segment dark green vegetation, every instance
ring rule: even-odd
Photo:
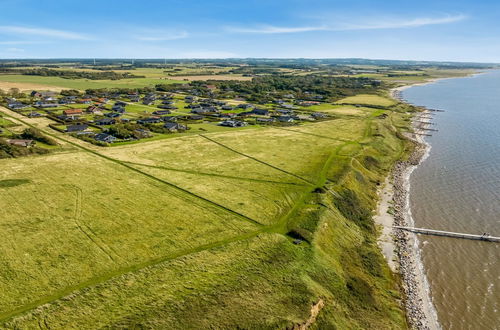
[[[123,73],[111,71],[100,71],[96,72],[82,71],[60,70],[49,69],[45,68],[41,68],[39,69],[6,69],[0,70],[0,73],[9,74],[16,74],[37,76],[48,77],[58,77],[68,79],[80,79],[103,80],[114,80],[134,78],[145,78],[145,76],[135,75],[131,74],[127,72]]]

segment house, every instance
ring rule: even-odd
[[[152,124],[161,122],[163,120],[159,117],[148,117],[150,118],[145,118],[137,120],[137,123],[140,124]]]
[[[154,111],[153,114],[156,115],[166,115],[171,113],[171,111],[167,110],[156,110],[158,111]]]
[[[227,120],[220,123],[219,124],[220,126],[229,127],[240,127],[247,126],[247,123],[242,121],[232,120]]]
[[[145,98],[142,103],[145,105],[150,105],[154,104],[154,100]]]
[[[295,119],[289,116],[280,116],[276,119],[278,119],[278,121],[287,123],[291,123],[295,121]]]
[[[139,102],[140,100],[140,96],[138,95],[131,95],[127,98],[129,98],[130,102]]]
[[[292,115],[293,113],[293,111],[292,110],[284,109],[277,109],[279,110],[275,110],[281,115]]]
[[[240,109],[244,109],[246,110],[254,108],[254,106],[250,104],[239,104],[236,108]]]
[[[85,131],[88,127],[88,125],[86,124],[81,123],[73,125],[68,125],[66,128],[66,132],[70,133],[72,132],[76,132]]]
[[[302,101],[298,103],[300,104],[299,105],[308,107],[309,106],[317,105],[321,104],[321,102],[315,101]]]
[[[271,123],[275,121],[275,118],[264,118],[258,117],[260,118],[256,118],[256,122],[261,123]]]
[[[109,112],[111,113],[106,113],[105,116],[111,118],[117,118],[121,116],[121,114],[116,112]]]
[[[213,112],[217,112],[213,110],[215,108],[204,108],[200,107],[198,108],[194,108],[190,111],[191,113],[200,114],[204,114]]]
[[[93,114],[99,112],[101,112],[98,107],[97,107],[93,105],[92,105],[88,107],[87,108],[85,112]]]
[[[63,115],[69,118],[73,118],[81,116],[83,113],[82,109],[68,109],[63,111]]]
[[[41,114],[40,113],[31,111],[31,112],[27,114],[28,117],[33,118],[41,117],[43,115]]]
[[[327,118],[328,116],[326,114],[318,112],[314,112],[316,113],[312,113],[311,116],[312,117],[315,119]]]
[[[224,105],[220,108],[223,110],[233,110],[233,107],[230,105]]]
[[[41,91],[40,93],[39,91],[40,97],[45,98],[52,98],[57,96],[57,92],[51,91]]]
[[[41,97],[41,93],[37,92],[39,91],[34,91],[34,89],[30,94],[31,97]]]
[[[84,98],[84,99],[77,100],[77,103],[84,104],[90,104],[92,103],[92,99],[88,98]]]
[[[16,146],[29,148],[28,147],[34,146],[35,142],[34,140],[24,139],[8,139],[5,141],[10,144]]]
[[[190,116],[186,119],[193,120],[200,120],[204,119],[204,117],[200,115],[192,115]]]
[[[182,124],[171,122],[166,122],[163,127],[170,131],[170,132],[174,132],[182,130],[186,130],[187,128],[187,126]]]
[[[268,116],[269,115],[269,111],[265,109],[260,109],[256,108],[252,110],[252,113],[258,115]]]
[[[137,129],[133,131],[135,132],[137,137],[142,138],[148,138],[152,136],[152,132],[148,130],[144,129]]]
[[[171,105],[159,105],[158,108],[163,109],[167,109],[174,110],[179,109],[175,106]]]
[[[125,108],[123,106],[117,105],[115,104],[112,108],[111,110],[116,112],[123,113],[125,112]]]
[[[255,114],[251,111],[245,111],[247,112],[242,112],[237,114],[237,116],[242,117],[246,117],[254,115]]]
[[[161,118],[164,120],[162,121],[167,122],[175,122],[177,121],[177,117],[173,116],[166,116]]]
[[[40,108],[53,108],[58,107],[58,104],[54,103],[45,103],[41,101],[37,101],[34,106]]]
[[[114,106],[123,107],[123,108],[126,107],[127,103],[126,103],[122,101],[117,101],[114,105]]]
[[[113,143],[117,138],[111,135],[104,133],[100,133],[94,136],[95,141],[96,140],[102,142],[109,143]]]
[[[101,126],[104,125],[112,125],[116,123],[116,120],[111,118],[104,118],[96,120],[94,124],[97,125]]]
[[[28,105],[18,102],[14,102],[16,103],[9,103],[7,107],[13,110],[20,110],[29,107]]]

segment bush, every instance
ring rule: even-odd
[[[44,143],[48,145],[53,145],[53,146],[57,145],[57,142],[53,139],[47,136],[42,134],[41,131],[38,130],[34,128],[26,128],[23,133],[16,135],[16,138],[25,139],[30,139],[38,141]]]

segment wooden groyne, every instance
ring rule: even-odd
[[[458,238],[474,240],[479,240],[493,242],[500,242],[500,237],[492,236],[486,233],[482,234],[483,235],[471,234],[461,233],[445,231],[429,229],[421,228],[410,227],[400,226],[392,226],[394,228],[411,232],[419,234],[431,235]]]

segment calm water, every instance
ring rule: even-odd
[[[500,71],[492,71],[475,77],[443,80],[433,84],[413,87],[404,91],[403,95],[410,103],[446,110],[435,114],[433,121],[439,131],[426,139],[432,146],[430,155],[411,175],[410,204],[416,227],[421,227],[469,233],[490,233],[495,236],[500,236]],[[423,261],[439,320],[444,329],[500,329],[500,244],[439,237],[420,236]]]

